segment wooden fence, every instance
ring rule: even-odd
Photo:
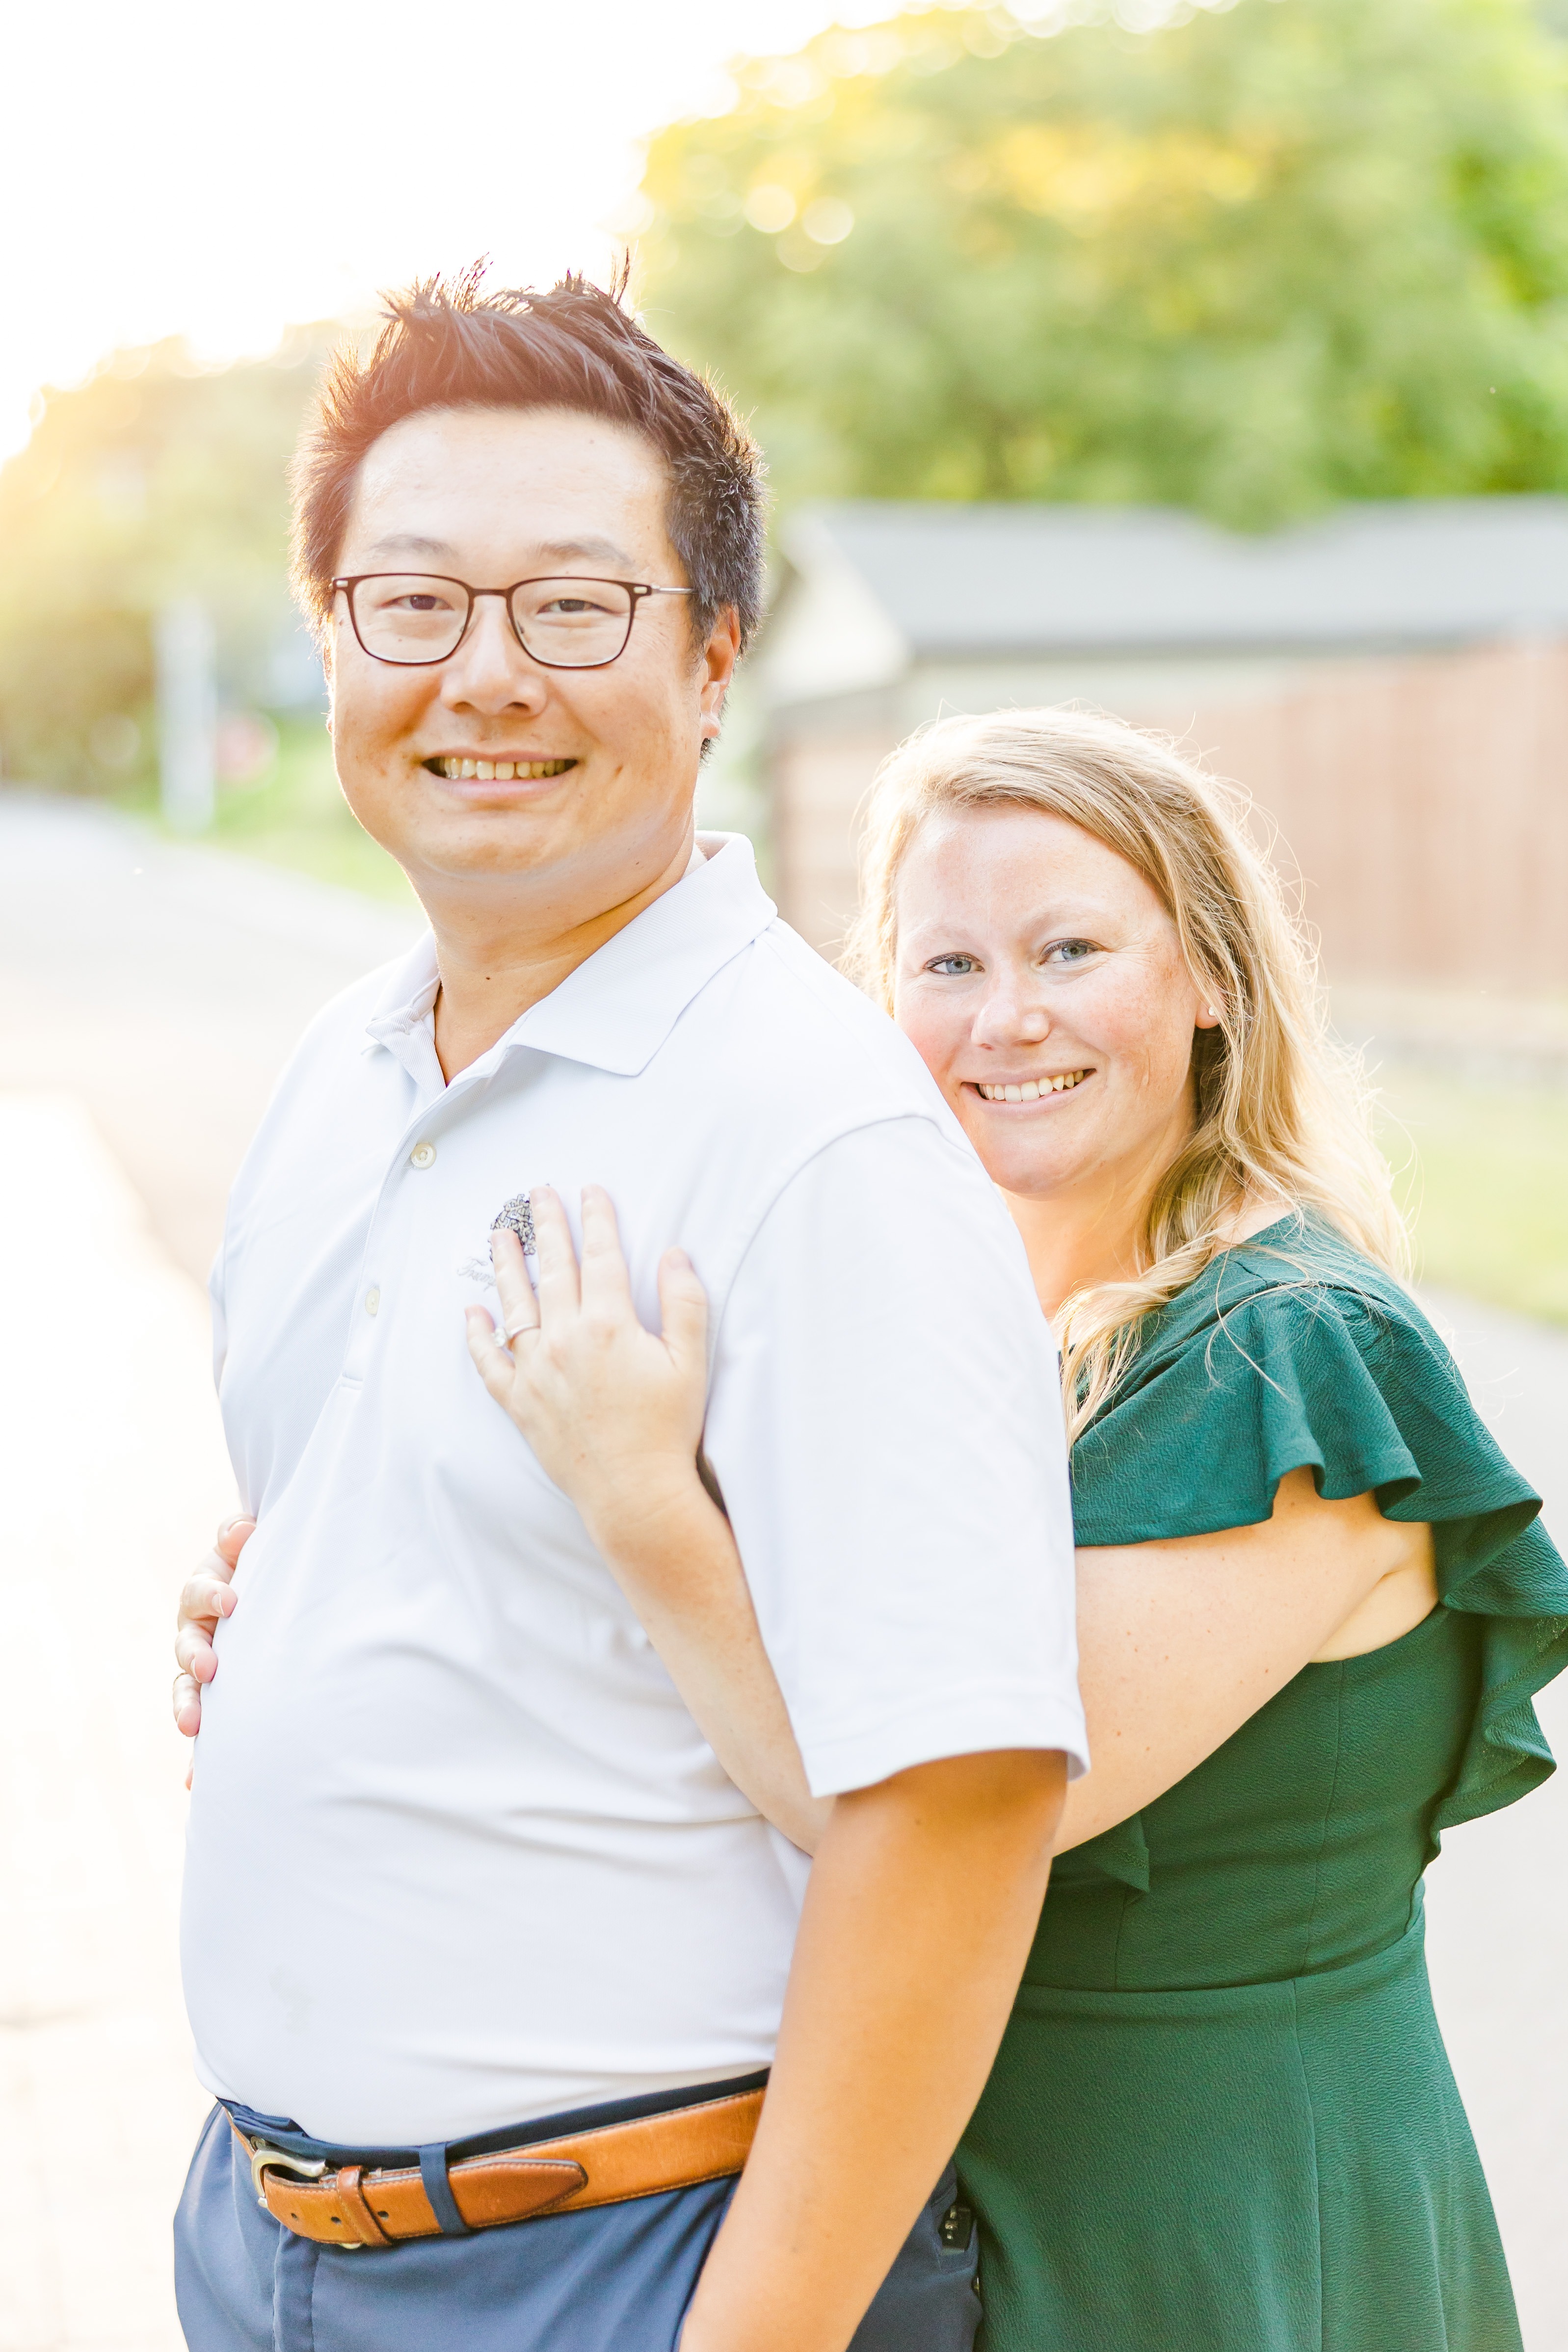
[[[1300,878],[1307,914],[1321,935],[1325,973],[1336,982],[1383,982],[1529,995],[1568,993],[1568,643],[1559,640],[1492,646],[1438,656],[1351,663],[1321,670],[1277,698],[1161,716],[1216,770],[1247,786],[1282,866]]]
[[[1282,867],[1301,884],[1306,913],[1320,935],[1330,981],[1535,997],[1568,995],[1568,640],[1486,646],[1436,656],[1365,658],[1312,667],[1284,691],[1206,706],[1126,710],[1125,717],[1169,730],[1220,772],[1247,786]],[[775,865],[784,912],[814,943],[831,952],[855,904],[854,808],[892,739],[863,727],[776,746],[773,765]]]

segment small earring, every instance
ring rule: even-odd
[[[1205,1008],[1206,1018],[1216,1020],[1220,1017],[1217,1008],[1211,1005]]]

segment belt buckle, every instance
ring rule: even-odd
[[[258,2196],[258,2202],[263,2209],[267,2208],[263,2175],[269,2168],[284,2169],[307,2179],[320,2179],[328,2168],[325,2160],[302,2158],[275,2148],[264,2142],[258,2141],[251,2147],[249,2157],[253,2185]]]

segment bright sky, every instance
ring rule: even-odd
[[[605,267],[640,173],[639,142],[665,121],[723,107],[727,58],[790,50],[831,22],[863,25],[892,14],[897,0],[479,0],[450,10],[431,0],[263,0],[244,7],[200,0],[83,0],[74,7],[30,5],[8,13],[3,50],[6,99],[0,266],[9,317],[0,345],[0,458],[22,444],[37,385],[77,382],[110,349],[183,332],[203,357],[266,352],[289,323],[363,310],[380,287],[492,253],[500,283],[551,278],[567,266]]]

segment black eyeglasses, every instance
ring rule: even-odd
[[[433,666],[451,657],[465,638],[478,598],[490,594],[503,598],[517,641],[535,662],[552,668],[595,668],[613,663],[626,648],[638,605],[646,598],[661,595],[689,596],[692,589],[570,576],[553,576],[521,581],[506,588],[477,589],[459,580],[440,576],[388,572],[335,578],[331,585],[346,595],[352,625],[360,646],[374,659],[398,666]]]

